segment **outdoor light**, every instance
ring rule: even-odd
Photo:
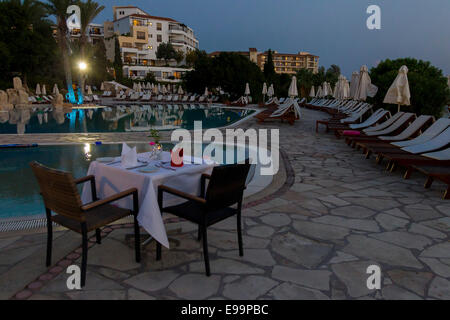
[[[85,70],[87,69],[87,64],[84,62],[79,62],[78,67],[79,65],[80,70],[84,71]]]

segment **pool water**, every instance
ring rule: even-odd
[[[194,126],[194,121],[202,121],[203,129],[214,128],[230,125],[252,114],[254,110],[234,108],[224,108],[219,106],[191,105],[122,105],[111,107],[103,107],[88,109],[74,109],[70,112],[59,111],[36,107],[32,110],[17,110],[0,113],[0,134],[33,133],[88,133],[111,132],[132,132],[147,131],[151,129],[162,130],[170,130],[180,128],[191,130]]]
[[[0,197],[0,219],[5,218],[44,215],[45,211],[39,192],[39,187],[30,167],[29,163],[35,160],[49,167],[68,171],[72,173],[75,178],[83,177],[87,173],[90,162],[100,157],[113,157],[121,155],[122,144],[105,144],[101,145],[89,144],[78,144],[76,145],[67,145],[41,146],[29,148],[0,148]],[[146,152],[150,151],[151,146],[146,143],[128,145],[132,147],[136,145],[138,153]],[[168,151],[174,146],[171,144],[163,144],[163,149]],[[235,160],[237,153],[235,148]],[[248,149],[245,154],[248,155]]]

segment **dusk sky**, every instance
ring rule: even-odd
[[[210,52],[217,50],[246,50],[250,47],[256,47],[260,52],[270,48],[285,53],[304,51],[320,56],[320,65],[327,67],[332,64],[338,64],[347,78],[364,63],[371,67],[381,60],[408,56],[431,61],[433,65],[443,69],[445,75],[450,73],[450,0],[444,0],[315,0],[152,0],[119,0],[113,1],[97,0],[107,7],[95,21],[112,20],[112,5],[135,5],[153,15],[171,17],[193,28],[200,44],[200,49]],[[366,21],[369,16],[366,12],[368,5],[377,5],[381,7],[381,30],[367,30]]]

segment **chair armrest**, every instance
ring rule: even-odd
[[[135,212],[139,209],[136,206],[137,202],[138,192],[136,188],[131,188],[126,190],[106,198],[92,202],[81,207],[82,211],[88,211],[103,205],[119,200],[128,196],[133,195],[134,210]]]
[[[161,202],[162,202],[162,196],[163,192],[166,192],[173,195],[189,200],[195,201],[202,204],[206,204],[206,200],[200,197],[189,194],[173,188],[168,187],[164,185],[160,185],[158,188],[158,197],[159,199],[161,195]],[[162,203],[161,203],[161,207],[162,207]]]
[[[91,189],[92,201],[96,201],[98,200],[96,191],[95,176],[91,175],[85,177],[77,179],[74,180],[75,184],[79,184],[84,183],[90,181],[91,185]]]
[[[205,173],[201,175],[201,191],[200,195],[203,197],[205,197],[206,180],[207,179],[211,179],[211,175]]]
[[[92,175],[88,175],[90,176],[87,176],[77,179],[74,180],[75,184],[78,184],[83,183],[89,181],[94,181],[95,183],[95,177]]]

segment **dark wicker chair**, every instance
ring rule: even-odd
[[[239,255],[243,257],[243,251],[241,221],[241,211],[246,179],[251,165],[246,160],[246,164],[237,164],[220,166],[214,167],[213,171],[211,175],[203,174],[201,178],[201,196],[196,196],[162,185],[158,189],[158,203],[162,214],[166,212],[185,219],[194,223],[198,224],[198,240],[203,239],[203,247],[206,275],[210,277],[210,270],[207,237],[207,227],[217,223],[232,216],[237,215],[237,227],[239,250]],[[168,193],[186,199],[187,201],[175,206],[164,207],[163,202],[163,193]],[[157,242],[157,260],[161,260],[161,245]],[[205,194],[206,179],[210,180]],[[237,203],[237,208],[231,207]]]
[[[97,243],[101,244],[101,233],[100,228],[129,215],[134,215],[135,249],[136,261],[140,263],[140,239],[139,226],[137,221],[138,207],[138,193],[136,188],[132,188],[101,200],[97,198],[95,184],[95,177],[91,175],[80,179],[74,179],[70,173],[46,167],[37,162],[32,162],[30,165],[37,179],[46,210],[48,235],[47,242],[47,252],[46,263],[47,267],[51,265],[52,245],[52,221],[74,231],[82,235],[82,255],[81,278],[81,286],[85,286],[87,261],[88,241],[88,232],[95,230]],[[93,202],[83,205],[79,193],[77,189],[77,185],[86,182],[91,182],[92,198]],[[109,204],[112,202],[133,195],[133,210],[119,208]]]

